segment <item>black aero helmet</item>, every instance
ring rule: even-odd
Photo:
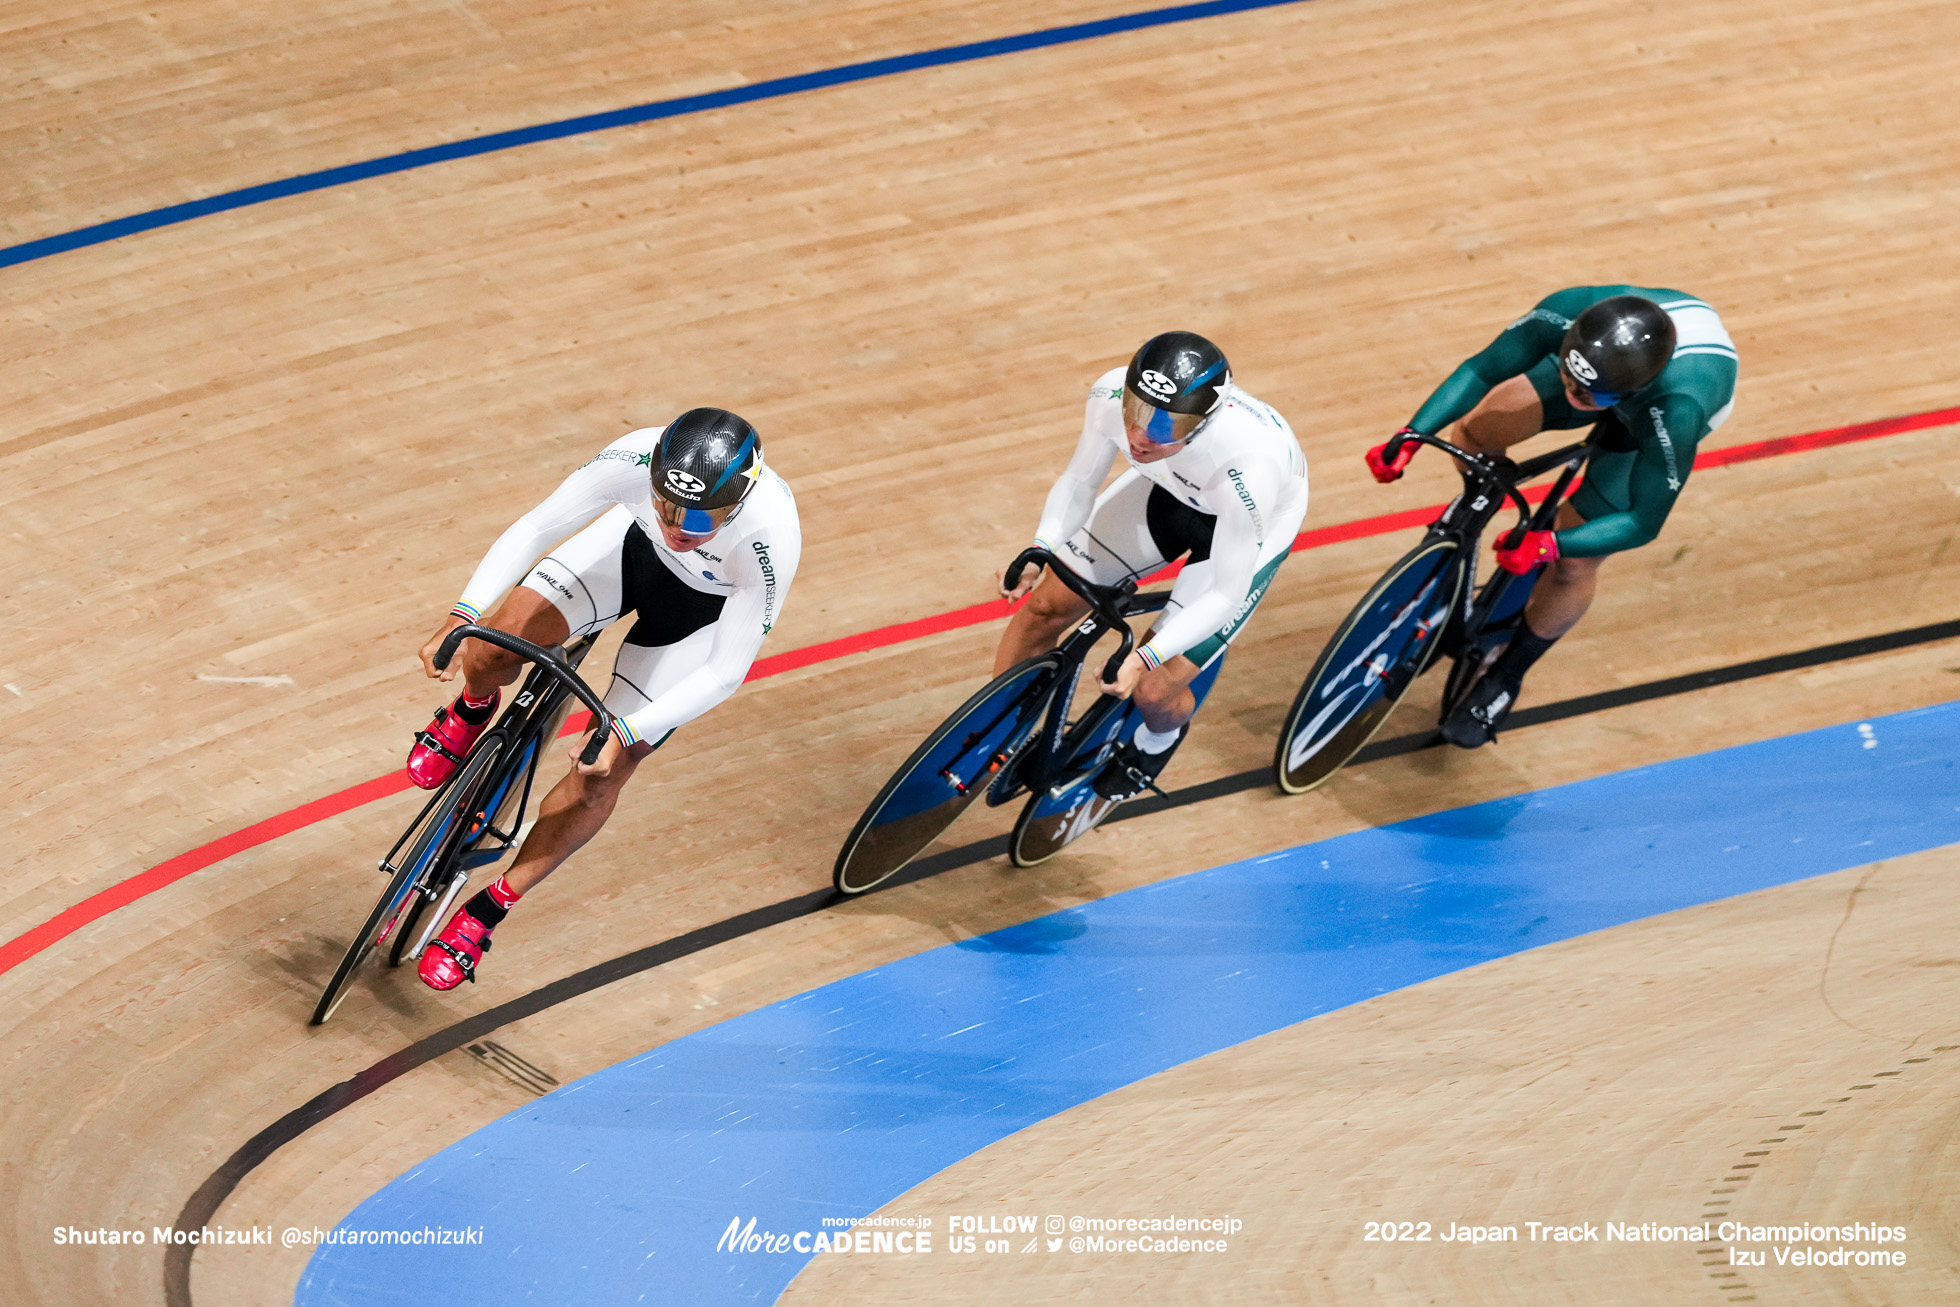
[[[653,459],[652,480],[662,518],[676,528],[695,534],[707,533],[723,524],[753,487],[763,468],[759,435],[748,421],[724,409],[703,407],[685,411],[663,430]]]
[[[1598,402],[1607,405],[1652,383],[1665,368],[1674,351],[1677,335],[1672,319],[1657,303],[1639,296],[1622,295],[1605,298],[1584,310],[1569,326],[1559,349],[1559,367]]]
[[[1209,340],[1192,332],[1172,331],[1151,338],[1133,355],[1125,379],[1126,388],[1154,407],[1175,414],[1206,414],[1218,406],[1230,382],[1229,365],[1221,350]]]

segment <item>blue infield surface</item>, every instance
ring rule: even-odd
[[[1960,703],[1747,745],[1398,823],[1180,877],[880,967],[725,1022],[568,1085],[428,1159],[360,1205],[340,1228],[355,1231],[481,1228],[480,1245],[331,1245],[316,1252],[295,1295],[299,1307],[423,1300],[432,1284],[467,1285],[471,1303],[770,1303],[807,1262],[824,1218],[867,1215],[933,1174],[1018,1130],[1149,1075],[1346,1005],[1540,945],[1669,911],[1960,841]],[[784,1252],[717,1252],[730,1222],[790,1236]]]

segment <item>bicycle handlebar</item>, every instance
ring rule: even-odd
[[[1391,462],[1398,458],[1407,443],[1413,442],[1441,450],[1484,478],[1502,484],[1502,477],[1499,469],[1510,461],[1499,456],[1494,459],[1487,455],[1470,453],[1436,436],[1408,430],[1392,437],[1385,447],[1384,458]]]
[[[1535,513],[1517,487],[1519,482],[1529,480],[1562,463],[1569,463],[1572,457],[1587,446],[1583,441],[1535,457],[1520,465],[1501,455],[1473,454],[1435,436],[1407,430],[1391,438],[1384,450],[1385,460],[1393,462],[1407,443],[1412,441],[1439,449],[1452,456],[1462,468],[1478,477],[1488,488],[1497,491],[1517,509],[1520,521],[1507,535],[1507,548],[1516,548],[1527,529],[1541,529],[1548,524],[1566,487],[1576,472],[1576,467],[1569,467],[1558,488]]]
[[[1010,592],[1016,588],[1027,564],[1045,567],[1068,588],[1090,605],[1093,613],[1106,628],[1119,631],[1120,647],[1105,664],[1102,681],[1106,684],[1114,681],[1122,665],[1134,648],[1134,634],[1118,605],[1135,594],[1137,584],[1132,578],[1114,586],[1099,586],[1080,577],[1048,551],[1038,546],[1032,546],[1016,556],[1003,575],[1004,587]]]
[[[431,661],[438,671],[446,669],[465,638],[478,639],[519,655],[564,683],[593,713],[595,728],[591,739],[579,757],[582,764],[589,766],[596,762],[613,727],[613,716],[604,706],[600,698],[564,660],[560,652],[538,646],[529,641],[502,631],[474,624],[463,624],[447,635]]]

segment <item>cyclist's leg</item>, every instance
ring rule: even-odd
[[[654,702],[710,661],[722,599],[687,587],[653,555],[650,543],[642,550],[635,539],[629,543],[626,589],[628,601],[640,614],[615,659],[613,679],[603,699],[608,709],[617,715],[631,714]],[[605,775],[582,773],[574,765],[541,802],[538,818],[504,881],[522,895],[544,879],[602,828],[638,766],[663,742],[664,738],[628,745]]]
[[[629,509],[616,505],[542,559],[519,585],[512,590],[484,624],[547,647],[560,644],[572,637],[603,629],[622,614],[625,537],[635,522]],[[516,680],[524,661],[520,656],[480,641],[465,641],[461,654],[466,692],[476,699]]]
[[[1174,732],[1190,720],[1195,711],[1195,697],[1189,687],[1201,670],[1201,666],[1182,654],[1167,661],[1162,667],[1148,670],[1142,676],[1132,697],[1147,729],[1159,735]]]
[[[1065,543],[1059,552],[1076,574],[1100,585],[1112,585],[1155,569],[1166,561],[1151,536],[1147,520],[1147,505],[1153,485],[1132,467],[1099,495],[1089,523]],[[997,650],[995,676],[1029,658],[1054,649],[1068,631],[1088,613],[1088,605],[1052,574],[1045,576],[1013,616]]]
[[[619,796],[641,763],[658,745],[644,740],[624,749],[605,775],[583,774],[573,767],[541,801],[538,817],[503,881],[516,896],[527,893],[588,842],[605,825],[616,805]]]
[[[1144,672],[1133,695],[1145,728],[1160,735],[1176,730],[1190,720],[1197,706],[1190,685],[1204,668],[1217,659],[1240,633],[1262,599],[1288,553],[1284,552],[1262,564],[1255,577],[1251,590],[1238,615],[1221,630],[1187,652],[1167,660],[1162,667]],[[1185,565],[1166,607],[1167,613],[1180,606],[1179,590],[1189,595],[1205,585],[1209,559]]]
[[[1609,555],[1595,557],[1561,557],[1552,564],[1539,579],[1526,606],[1524,619],[1530,631],[1547,641],[1554,641],[1569,632],[1586,613],[1595,595],[1599,569]],[[1560,509],[1555,525],[1560,530],[1575,528],[1588,519],[1569,500]]]
[[[1156,781],[1186,733],[1197,702],[1190,685],[1203,669],[1203,664],[1178,654],[1159,667],[1144,672],[1131,696],[1141,720],[1127,738],[1117,740],[1095,783],[1096,793],[1107,799],[1130,799]],[[1220,641],[1211,657],[1222,656],[1225,645]]]
[[[560,610],[542,595],[522,585],[512,591],[482,624],[546,647],[564,643],[571,631]],[[473,700],[482,700],[519,677],[524,661],[520,656],[478,640],[466,640],[459,655],[462,668],[463,693]]]
[[[1247,595],[1232,618],[1222,629],[1157,668],[1145,671],[1132,695],[1141,721],[1129,740],[1119,743],[1097,784],[1097,791],[1107,797],[1128,797],[1157,779],[1184,735],[1198,703],[1190,686],[1204,670],[1220,659],[1251,617],[1289,554],[1300,521],[1278,522]],[[1183,567],[1165,610],[1168,615],[1212,583],[1208,536],[1202,541],[1191,541],[1192,559]]]
[[[1443,738],[1460,748],[1476,748],[1492,739],[1520,698],[1524,676],[1586,613],[1596,590],[1598,570],[1608,556],[1584,558],[1560,557],[1538,579],[1517,630],[1502,652],[1442,725]],[[1588,519],[1572,499],[1561,505],[1555,526],[1566,530]],[[1603,497],[1597,486],[1588,493],[1584,487],[1574,499],[1588,504]],[[1607,482],[1611,481],[1611,459],[1630,455],[1595,455],[1594,465],[1608,463]]]
[[[629,511],[616,507],[539,563],[523,584],[513,589],[483,624],[547,647],[565,642],[574,626],[592,615],[594,603],[610,602],[617,613],[619,536],[626,528],[613,514],[623,515],[625,524],[632,523]],[[499,689],[517,679],[523,664],[521,657],[479,640],[465,640],[458,655],[463,685],[453,703],[438,709],[428,727],[418,734],[407,763],[407,772],[417,786],[434,789],[449,778],[486,729],[495,713]]]

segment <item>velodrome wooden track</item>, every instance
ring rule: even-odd
[[[1951,114],[1960,8],[1921,0],[1501,4],[1315,0],[859,83],[507,151],[241,209],[0,270],[0,351],[10,394],[0,438],[0,685],[8,863],[0,940],[208,840],[393,769],[436,698],[411,657],[493,536],[598,446],[699,402],[751,416],[800,500],[807,548],[772,653],[978,602],[1029,530],[1074,430],[1085,383],[1156,330],[1186,325],[1225,344],[1241,383],[1290,414],[1313,463],[1313,527],[1440,501],[1449,474],[1432,463],[1384,490],[1359,460],[1460,358],[1550,288],[1600,279],[1687,288],[1720,307],[1744,357],[1737,415],[1712,448],[1954,405],[1960,133]],[[970,1208],[1228,1205],[1249,1221],[1245,1251],[1229,1263],[1028,1276],[960,1258],[813,1266],[788,1301],[1955,1302],[1960,963],[1951,848],[1679,913],[1442,978],[1159,1076],[990,1148],[914,1195]],[[987,624],[761,680],[675,740],[599,840],[512,918],[480,986],[438,998],[404,973],[370,976],[325,1029],[304,1024],[411,800],[378,801],[230,858],[80,929],[0,976],[0,1300],[52,1304],[162,1301],[159,1250],[55,1248],[51,1228],[168,1224],[232,1150],[287,1110],[423,1035],[587,965],[824,885],[839,837],[889,768],[984,669],[999,628]],[[6,244],[396,151],[743,83],[1127,12],[1112,2],[613,6],[85,4],[22,0],[4,23]],[[1414,754],[1363,766],[1303,800],[1250,791],[1117,826],[1037,871],[972,866],[709,949],[507,1027],[494,1038],[561,1081],[824,980],[1116,890],[1328,834],[1957,695],[1960,648],[1948,641],[1524,729],[1477,755]],[[1540,702],[1955,617],[1960,468],[1947,427],[1701,472],[1657,545],[1613,562],[1594,613],[1533,676]],[[1820,1109],[1817,1128],[1753,1181],[1751,1219],[1898,1221],[1914,1230],[1914,1265],[1888,1275],[1762,1273],[1737,1290],[1683,1247],[1491,1261],[1361,1243],[1361,1221],[1426,1212],[1524,1221],[1698,1207],[1765,1124]],[[528,1099],[530,1092],[460,1051],[401,1078],[281,1148],[225,1201],[226,1224],[329,1225],[401,1169]],[[1324,636],[1409,532],[1305,552],[1286,567],[1167,781],[1181,786],[1265,764],[1282,708]],[[199,1305],[288,1300],[305,1250],[208,1249],[192,1265]],[[1851,1083],[1894,1070],[1885,1095],[1829,1109]]]

